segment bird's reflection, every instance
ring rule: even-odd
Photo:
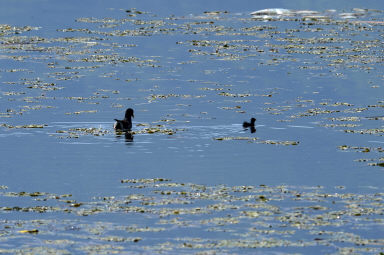
[[[122,131],[116,131],[115,134],[116,134],[116,138],[120,139],[121,138],[124,136],[126,144],[131,144],[133,142],[134,138],[133,133],[130,131],[120,132]]]
[[[132,133],[133,132],[128,131],[126,132],[125,133],[125,142],[129,143],[133,142],[134,138],[134,137]]]
[[[244,128],[244,130],[248,130],[249,129],[251,133],[255,133],[256,132],[256,128],[253,126],[249,127]]]

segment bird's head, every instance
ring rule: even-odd
[[[128,108],[125,113],[125,118],[130,118],[131,116],[134,117],[134,113],[133,109],[129,108]]]

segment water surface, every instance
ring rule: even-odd
[[[10,1],[4,1],[0,21],[0,117],[1,161],[0,184],[2,252],[100,253],[104,252],[183,253],[261,253],[340,253],[349,249],[357,253],[377,254],[383,251],[382,229],[383,131],[383,70],[382,59],[383,5],[372,0],[367,6],[360,6],[358,1],[313,3],[309,5],[282,1],[257,6],[250,0],[236,4],[213,1],[203,5],[197,1],[157,3],[153,2],[83,2],[72,5],[49,1],[25,1],[22,9]],[[114,133],[113,118],[121,118],[128,107],[135,109],[132,137]],[[287,15],[250,15],[254,11],[277,6],[285,9],[317,11],[311,14],[292,12]],[[252,117],[257,117],[256,132],[252,133],[240,124]]]

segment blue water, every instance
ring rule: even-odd
[[[344,186],[348,192],[359,194],[382,189],[383,168],[367,164],[382,162],[381,147],[383,143],[383,118],[373,120],[366,117],[383,116],[384,91],[381,40],[383,29],[381,23],[354,23],[336,18],[334,22],[309,24],[299,20],[258,21],[251,18],[250,12],[266,8],[308,9],[323,13],[332,8],[336,13],[351,12],[355,8],[368,8],[366,15],[357,17],[355,21],[382,21],[384,6],[379,0],[363,4],[359,1],[318,1],[314,2],[290,1],[271,1],[267,3],[218,1],[38,1],[1,1],[0,24],[7,24],[16,29],[1,27],[0,40],[0,131],[0,185],[6,185],[10,191],[45,192],[57,194],[72,194],[78,201],[88,201],[97,196],[122,196],[126,192],[120,183],[121,179],[166,178],[181,183],[193,183],[211,186],[269,185],[322,186],[327,191],[333,192],[334,187]],[[122,117],[127,107],[135,109],[133,142],[113,131],[113,119]],[[243,129],[241,124],[252,117],[257,117],[256,133]],[[172,130],[173,134],[144,132],[143,124]],[[288,38],[307,40],[311,38],[335,38],[334,42],[323,43],[294,40],[289,43]],[[371,148],[369,153],[338,149],[342,145]],[[245,34],[248,28],[265,26],[255,34]],[[329,127],[330,124],[359,124],[355,127]],[[12,128],[23,125],[46,125],[42,128]],[[357,131],[375,129],[376,134],[361,134]],[[291,54],[289,45],[304,45]],[[12,214],[1,214],[4,220],[19,217]],[[351,116],[358,121],[331,120]],[[213,16],[204,11],[228,11]],[[319,46],[324,47],[321,54],[312,54]],[[106,215],[103,221],[113,221],[114,215]],[[83,131],[91,128],[97,130],[95,135]],[[287,144],[268,144],[268,140]],[[197,230],[196,236],[205,235]],[[368,163],[357,160],[367,159]]]

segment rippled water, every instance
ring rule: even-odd
[[[274,6],[256,5],[251,1],[242,1],[237,4],[212,1],[208,3],[169,1],[165,5],[150,1],[138,2],[80,2],[79,6],[47,1],[25,2],[22,9],[10,1],[4,1],[5,9],[0,10],[0,164],[0,253],[99,253],[117,252],[178,254],[183,253],[223,254],[244,253],[355,253],[378,254],[383,251],[383,164],[383,55],[382,44],[384,4],[373,1],[362,7],[358,1],[322,2],[303,4],[274,1]],[[113,118],[121,118],[128,107],[135,109],[132,134],[114,133]],[[252,117],[256,118],[256,133],[241,126]],[[279,6],[260,15],[250,15],[254,11]]]

